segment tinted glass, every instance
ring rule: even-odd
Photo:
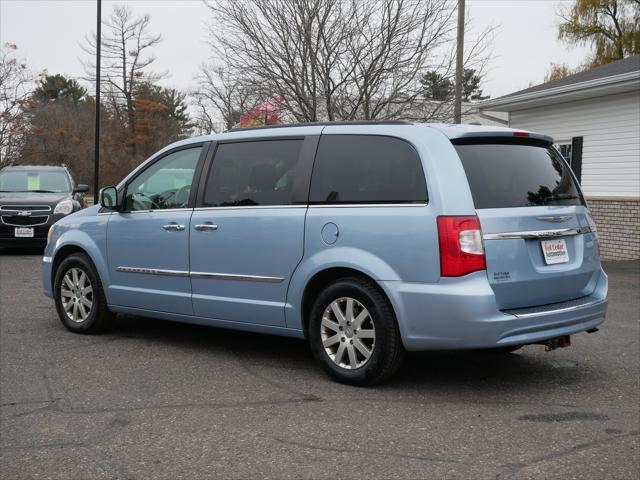
[[[0,173],[0,191],[9,192],[56,193],[71,192],[71,185],[68,176],[63,170],[15,170],[11,171],[5,171]]]
[[[125,209],[130,211],[141,210],[151,210],[175,208],[186,208],[188,204],[193,177],[200,155],[202,147],[196,147],[175,152],[160,159],[141,173],[128,185],[125,200]]]
[[[203,202],[204,207],[275,205],[288,205],[292,203],[293,187],[296,168],[298,164],[303,140],[272,140],[268,141],[243,142],[218,145],[207,182]]]
[[[583,203],[580,193],[566,164],[554,149],[539,146],[510,144],[473,144],[455,146],[464,167],[476,208],[500,208],[551,205],[579,205]]]
[[[361,135],[328,135],[321,137],[313,172],[310,196],[310,203],[394,203],[427,202],[427,190],[422,165],[415,149],[404,141],[392,137]]]

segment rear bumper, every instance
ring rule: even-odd
[[[487,348],[534,343],[552,338],[581,332],[596,327],[604,321],[607,307],[608,278],[601,269],[596,287],[590,296],[567,302],[526,309],[504,310],[498,309],[493,292],[484,272],[477,272],[458,279],[443,279],[439,284],[425,284],[394,282],[380,282],[382,286],[389,295],[397,315],[403,344],[409,350],[462,349]]]

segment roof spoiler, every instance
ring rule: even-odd
[[[553,137],[535,132],[512,130],[497,130],[495,131],[465,132],[455,138],[451,139],[451,142],[456,145],[473,144],[501,143],[514,144],[530,144],[550,147],[554,142]]]

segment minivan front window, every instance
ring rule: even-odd
[[[494,143],[467,143],[454,145],[461,160],[470,186],[476,209],[520,207],[552,205],[584,205],[584,201],[568,166],[555,149],[550,147],[524,143]]]
[[[180,150],[169,154],[152,164],[128,184],[125,197],[125,210],[129,211],[170,209],[175,208],[187,208],[194,174],[203,147],[197,147]]]
[[[0,172],[0,192],[33,193],[66,193],[71,192],[71,186],[67,175],[64,171],[46,170],[12,170],[8,171]]]

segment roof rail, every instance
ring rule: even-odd
[[[343,121],[321,122],[308,122],[285,124],[265,125],[250,127],[235,127],[227,131],[230,132],[246,131],[255,130],[270,129],[291,127],[314,126],[326,126],[349,125],[412,125],[412,122],[401,120],[359,120],[355,121]]]

